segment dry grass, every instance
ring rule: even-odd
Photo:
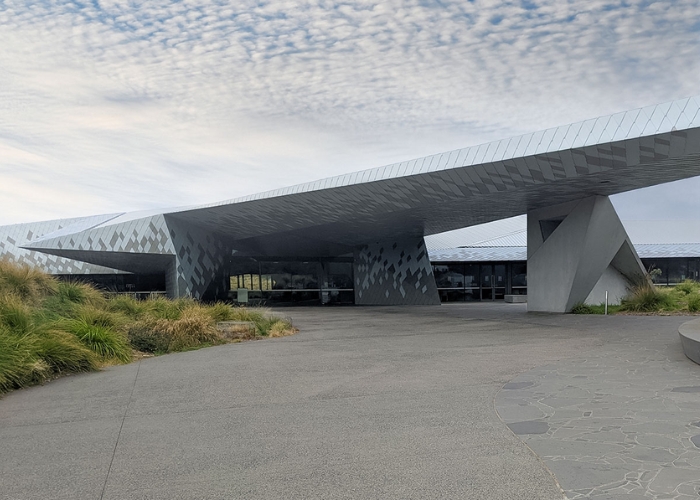
[[[64,282],[28,267],[0,260],[0,393],[45,381],[67,373],[96,370],[103,366],[133,361],[136,351],[159,354],[257,338],[286,336],[296,332],[288,322],[272,317],[268,311],[233,307],[223,303],[205,305],[191,299],[168,300],[164,298],[142,301],[126,296],[107,297],[91,285],[81,282]],[[227,335],[216,327],[220,321],[243,321],[255,326],[245,326],[245,333]]]
[[[292,335],[298,332],[298,329],[294,328],[291,324],[287,322],[282,320],[278,320],[270,327],[268,335],[270,337],[282,337]]]

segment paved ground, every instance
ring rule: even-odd
[[[679,440],[689,414],[674,411],[682,406],[690,413],[700,394],[668,391],[672,387],[694,386],[700,369],[682,357],[676,330],[683,318],[602,317],[527,315],[522,305],[463,304],[438,307],[303,309],[284,310],[303,331],[294,337],[239,344],[156,358],[98,373],[65,378],[41,387],[16,392],[0,400],[0,499],[192,499],[196,498],[295,499],[452,499],[562,499],[561,490],[545,463],[521,441],[535,435],[515,436],[494,411],[494,398],[508,381],[526,382],[500,392],[497,404],[510,423],[548,420],[549,431],[560,425],[533,411],[541,395],[525,391],[539,384],[553,393],[570,388],[545,384],[557,371],[574,380],[594,374],[602,389],[612,383],[623,393],[626,386],[608,378],[605,366],[625,362],[623,373],[643,377],[635,402],[662,394],[659,404],[681,397],[673,408],[658,407],[655,411],[670,423],[667,412],[679,415],[666,437]],[[660,380],[643,372],[652,360],[671,376]],[[522,405],[523,414],[504,409],[515,400]],[[571,476],[559,477],[565,490],[573,490]],[[680,480],[687,481],[688,468],[677,468]],[[585,405],[586,394],[575,394]],[[587,440],[569,445],[588,446]]]
[[[620,329],[617,334],[606,338],[604,344],[573,359],[533,369],[508,383],[496,398],[496,408],[501,416],[545,462],[554,473],[571,500],[583,498],[613,500],[660,499],[697,500],[700,496],[700,367],[688,361],[680,348],[680,341],[663,329],[641,333],[636,329]]]

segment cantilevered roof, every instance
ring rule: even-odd
[[[243,252],[276,255],[342,254],[363,243],[400,237],[429,235],[519,215],[535,209],[595,195],[608,195],[700,175],[700,97],[692,97],[471,147],[208,205],[170,209],[160,212],[168,220],[175,220],[216,234]],[[86,239],[66,237],[65,228],[61,235],[49,235],[31,244],[31,248],[51,252],[60,246],[63,254],[72,251],[97,251]],[[110,230],[154,217],[154,212],[146,214],[123,214],[93,227],[88,231],[104,234]]]

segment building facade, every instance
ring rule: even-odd
[[[484,300],[523,290],[523,275],[527,275],[528,308],[539,311],[564,312],[583,300],[595,300],[601,289],[623,292],[630,283],[645,279],[645,267],[608,197],[617,193],[700,175],[700,97],[692,97],[453,151],[214,204],[146,212],[110,214],[0,228],[0,256],[39,267],[58,275],[90,275],[120,287],[162,287],[169,296],[214,300],[228,297],[233,285],[270,302],[304,302],[317,295],[322,303],[347,303],[374,305],[436,305],[443,298],[462,296]],[[444,260],[433,257],[426,237],[513,217],[527,215],[526,273],[517,259]],[[670,277],[672,263],[659,260]]]

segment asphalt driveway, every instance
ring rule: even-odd
[[[0,499],[9,499],[449,499],[562,499],[561,489],[546,464],[508,428],[494,409],[494,399],[505,383],[536,367],[604,352],[609,341],[633,330],[640,341],[667,331],[670,347],[677,338],[676,330],[683,318],[594,317],[526,314],[523,304],[465,304],[430,307],[367,307],[287,309],[280,312],[290,316],[302,332],[292,337],[236,344],[154,358],[97,373],[69,377],[9,395],[0,400]]]

